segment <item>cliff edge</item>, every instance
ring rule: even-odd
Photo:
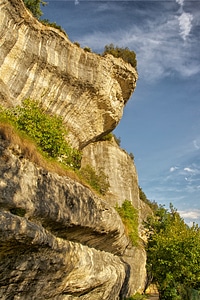
[[[122,116],[124,106],[130,97],[136,86],[137,74],[136,70],[129,64],[125,63],[122,59],[117,59],[110,55],[103,57],[99,55],[85,51],[71,42],[65,34],[54,28],[43,25],[32,16],[25,8],[22,0],[1,0],[0,7],[0,13],[1,25],[0,30],[1,44],[0,67],[0,84],[2,97],[7,104],[12,105],[20,104],[23,99],[28,97],[40,101],[47,110],[62,116],[69,132],[69,138],[73,146],[82,148],[91,141],[95,141],[100,136],[111,131],[116,127]]]
[[[0,104],[7,107],[19,106],[24,99],[29,98],[39,101],[47,112],[61,116],[68,131],[68,139],[73,146],[82,150],[82,166],[90,165],[97,169],[103,169],[109,180],[110,187],[105,196],[99,196],[86,186],[67,176],[61,176],[34,162],[25,156],[22,148],[23,142],[14,142],[7,138],[0,126],[0,282],[0,299],[45,299],[120,300],[134,293],[143,291],[146,278],[146,255],[142,241],[137,247],[132,245],[122,221],[114,207],[117,204],[121,205],[125,200],[129,200],[138,211],[141,226],[144,210],[148,210],[139,198],[137,172],[133,161],[128,154],[112,141],[100,141],[101,137],[112,131],[118,124],[122,116],[124,107],[136,87],[137,71],[129,64],[110,55],[104,57],[84,50],[70,42],[66,35],[57,29],[42,25],[25,7],[21,0],[0,0]]]

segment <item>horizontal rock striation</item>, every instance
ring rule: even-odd
[[[6,140],[0,139],[0,254],[1,258],[0,271],[0,281],[1,285],[0,294],[1,299],[10,299],[15,295],[16,299],[76,299],[76,298],[92,300],[103,299],[118,299],[126,277],[126,263],[122,262],[120,257],[124,252],[129,243],[124,231],[124,227],[119,216],[114,209],[101,199],[95,195],[87,188],[67,177],[62,177],[42,169],[23,157],[19,147],[9,144]]]
[[[22,300],[33,299],[83,299],[85,300],[108,299],[112,300],[117,299],[124,281],[125,275],[125,270],[124,265],[118,257],[106,252],[98,251],[92,248],[58,238],[51,234],[41,226],[26,219],[1,210],[0,215],[0,257],[1,261],[0,268],[0,297],[2,300],[7,299],[18,299]]]
[[[129,154],[124,150],[120,148],[113,138],[111,141],[101,141],[90,144],[83,149],[82,166],[91,165],[96,169],[101,169],[108,176],[109,180],[110,187],[108,192],[105,197],[108,202],[113,206],[117,204],[121,206],[125,200],[129,200],[135,208],[139,209],[140,203],[139,197],[138,182],[138,178],[136,169],[133,161]]]
[[[87,52],[70,42],[66,35],[57,29],[42,25],[25,8],[21,0],[1,0],[0,7],[0,17],[1,21],[0,28],[0,47],[1,51],[0,60],[0,80],[1,94],[3,101],[10,105],[20,104],[23,99],[28,97],[42,102],[43,106],[49,111],[62,116],[66,125],[69,130],[69,138],[73,146],[82,148],[90,142],[95,140],[100,136],[114,129],[118,123],[122,116],[124,106],[130,97],[136,86],[137,74],[136,70],[129,64],[125,63],[122,59],[117,59],[110,55],[103,57],[96,54]]]

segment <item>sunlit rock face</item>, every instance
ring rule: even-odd
[[[73,300],[77,299],[90,300],[120,300],[138,291],[142,292],[145,284],[146,274],[145,266],[146,260],[146,253],[140,240],[139,247],[133,247],[128,237],[121,219],[114,208],[116,204],[120,205],[128,199],[138,211],[140,224],[139,231],[141,236],[141,222],[149,212],[139,198],[137,172],[132,158],[113,141],[99,142],[101,138],[116,127],[122,116],[124,106],[135,89],[137,78],[137,71],[130,65],[109,55],[104,57],[84,50],[70,42],[66,35],[56,29],[45,26],[36,20],[25,7],[21,0],[0,0],[0,103],[5,106],[14,106],[20,104],[22,100],[29,97],[40,102],[47,111],[62,116],[69,132],[68,137],[72,145],[83,150],[82,166],[89,164],[96,169],[101,168],[109,178],[110,187],[105,196],[99,196],[77,180],[48,171],[25,157],[19,145],[10,143],[0,134],[0,283],[0,299],[62,299]]]
[[[0,67],[0,84],[4,101],[12,105],[20,104],[23,99],[28,97],[40,101],[48,111],[62,116],[66,125],[69,130],[69,138],[73,146],[81,148],[103,134],[110,131],[115,128],[122,116],[124,106],[130,97],[136,86],[137,74],[136,70],[129,64],[125,63],[122,59],[116,59],[109,54],[105,57],[92,53],[87,52],[70,42],[65,34],[54,28],[48,27],[43,25],[34,18],[25,8],[21,0],[1,0],[0,7],[0,15],[1,23],[0,28],[1,44]]]
[[[9,145],[7,141],[0,139],[0,254],[1,258],[0,271],[0,280],[1,284],[0,295],[1,299],[9,299],[15,297],[19,299],[75,299],[79,296],[83,299],[93,300],[100,299],[118,299],[126,278],[126,264],[120,259],[129,243],[121,219],[113,208],[87,188],[67,177],[62,177],[36,166],[31,162],[23,157],[22,151],[15,145]]]
[[[82,166],[91,165],[97,170],[100,169],[108,176],[109,180],[110,187],[108,192],[105,197],[108,202],[113,206],[120,205],[126,200],[132,201],[131,202],[135,208],[139,209],[140,202],[139,198],[138,181],[137,171],[132,158],[130,156],[126,151],[120,148],[113,138],[111,141],[101,141],[94,143],[92,143],[85,147],[83,150]]]

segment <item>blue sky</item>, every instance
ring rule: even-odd
[[[47,6],[42,9],[44,13],[43,17],[62,26],[72,42],[78,41],[82,47],[89,46],[94,52],[102,53],[105,45],[112,43],[120,47],[128,47],[136,52],[137,57],[139,78],[135,92],[125,107],[123,118],[114,132],[116,136],[121,138],[121,147],[134,154],[136,166],[139,178],[139,184],[149,199],[165,205],[168,209],[170,201],[175,206],[188,224],[194,222],[200,224],[200,0],[142,1],[93,1],[78,0],[70,1],[49,0]]]

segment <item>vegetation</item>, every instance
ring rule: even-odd
[[[126,200],[125,200],[120,208],[118,205],[115,207],[121,218],[124,224],[128,235],[133,245],[136,246],[138,243],[139,236],[138,235],[138,213],[137,209],[134,208],[130,201]]]
[[[188,293],[199,294],[200,288],[200,228],[195,224],[191,227],[187,226],[174,207],[170,204],[170,211],[166,210],[163,206],[159,206],[155,212],[154,216],[150,217],[146,225],[148,232],[147,257],[147,271],[153,282],[157,284],[161,300],[168,300],[191,299],[187,297]],[[200,299],[198,298],[191,298],[193,299]]]
[[[146,196],[141,187],[139,185],[139,194],[140,200],[141,200],[146,203],[146,204],[150,206],[150,208],[154,211],[156,211],[158,207],[158,204],[154,201],[150,201]]]
[[[128,47],[124,48],[121,48],[117,46],[116,47],[112,44],[108,44],[110,45],[106,45],[104,49],[103,56],[107,54],[110,54],[117,58],[121,58],[126,62],[130,63],[134,68],[137,68],[137,63],[136,56],[135,52],[130,50]]]
[[[78,150],[74,149],[68,144],[66,140],[67,132],[63,124],[62,118],[55,115],[51,115],[46,113],[44,109],[38,102],[27,99],[23,101],[22,106],[17,106],[12,109],[8,109],[0,108],[1,116],[1,120],[6,120],[10,122],[20,131],[25,133],[36,143],[40,150],[44,152],[46,156],[58,159],[64,164],[74,169],[79,169],[81,160],[81,154]]]
[[[126,300],[146,300],[147,299],[146,295],[141,295],[143,294],[136,293],[136,294],[125,299]]]
[[[25,5],[26,5],[27,8],[31,11],[35,18],[36,17],[38,19],[42,16],[41,5],[44,6],[47,4],[47,3],[42,0],[23,0]]]
[[[92,52],[91,48],[89,47],[84,47],[84,50],[87,52]]]
[[[102,169],[101,169],[96,172],[94,168],[89,165],[86,166],[81,168],[79,172],[79,173],[88,184],[92,187],[99,193],[103,195],[105,195],[108,190],[110,186],[109,184],[108,177],[103,171]]]
[[[48,26],[58,29],[62,32],[67,36],[66,32],[64,30],[61,26],[56,24],[55,22],[51,22],[47,19],[44,19],[40,20],[41,23]]]

